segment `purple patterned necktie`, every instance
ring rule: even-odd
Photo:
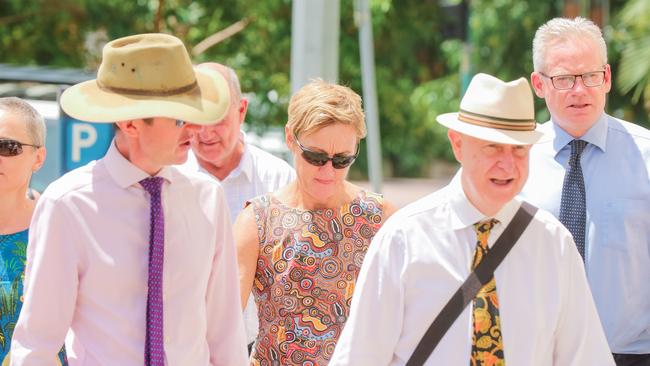
[[[163,180],[161,177],[151,177],[140,181],[141,186],[150,194],[150,235],[148,281],[148,290],[146,320],[145,361],[145,366],[164,366],[163,323],[163,302],[162,297],[164,250],[164,216],[161,201],[161,191]]]

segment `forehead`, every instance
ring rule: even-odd
[[[603,61],[600,56],[599,48],[593,40],[586,38],[584,39],[569,39],[556,42],[549,45],[546,51],[545,64],[546,71],[551,75],[566,74],[580,74],[585,72],[602,70],[603,66]]]
[[[0,138],[9,138],[18,140],[21,142],[28,142],[28,133],[26,123],[15,113],[14,113],[0,109]]]

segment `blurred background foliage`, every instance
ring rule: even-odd
[[[47,65],[96,69],[101,59],[101,48],[108,40],[135,33],[152,32],[168,32],[184,40],[195,62],[216,61],[231,65],[239,74],[243,90],[251,98],[247,122],[257,130],[286,123],[286,108],[290,96],[291,0],[130,0],[0,0],[0,63]],[[476,72],[486,72],[508,80],[529,76],[532,69],[531,45],[535,30],[548,19],[562,14],[564,1],[512,0],[484,0],[471,2],[468,33],[469,47],[461,40],[444,38],[442,29],[446,20],[438,0],[370,0],[375,44],[376,76],[385,174],[395,176],[425,176],[431,173],[432,161],[453,160],[446,138],[446,131],[435,122],[436,115],[458,110],[462,80]],[[615,85],[609,97],[608,112],[648,127],[650,106],[650,0],[609,0],[610,22],[603,28],[609,47],[609,61],[613,68]],[[354,0],[340,0],[341,17],[339,81],[362,94],[358,33],[354,17]],[[538,122],[549,119],[542,100],[536,99]],[[353,173],[359,175],[366,171],[365,148]]]

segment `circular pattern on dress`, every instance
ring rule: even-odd
[[[353,234],[353,233],[352,229],[348,228],[347,228],[345,229],[344,230],[344,236],[347,238],[351,238]]]
[[[365,224],[364,224],[360,227],[359,232],[359,233],[363,238],[368,239],[372,238],[372,237],[374,234],[371,227],[369,225]]]
[[[280,211],[279,208],[271,208],[270,211],[270,216],[273,217],[278,217],[280,215]]]
[[[341,271],[341,260],[336,257],[329,257],[321,260],[320,271],[321,275],[325,278],[328,279],[336,277]]]
[[[295,213],[291,212],[285,212],[282,218],[281,222],[283,227],[287,229],[290,229],[295,227],[298,222],[298,217]]]
[[[361,215],[363,211],[360,205],[356,204],[352,204],[350,207],[350,213],[354,216],[359,216]]]
[[[337,280],[337,288],[341,289],[345,289],[347,286],[347,282],[343,280],[339,280],[338,282]]]
[[[293,281],[296,282],[300,282],[303,277],[303,272],[301,269],[297,268],[293,268],[290,272],[289,274],[289,278]]]
[[[330,219],[333,217],[334,217],[334,210],[330,209],[325,209],[327,210],[324,210],[323,214],[325,218]]]
[[[294,297],[286,297],[286,296],[282,298],[283,305],[285,310],[289,312],[294,311],[298,306],[298,300]]]
[[[298,364],[303,362],[305,356],[303,352],[299,350],[294,350],[291,355],[291,359],[294,364]]]
[[[314,257],[306,257],[304,260],[306,265],[311,266],[313,266],[315,264],[316,260]]]
[[[282,227],[277,227],[273,229],[273,235],[277,237],[282,236],[283,232],[284,231]]]
[[[343,216],[342,219],[343,224],[347,226],[352,226],[354,223],[355,219],[353,215],[349,213]]]
[[[306,211],[302,213],[301,218],[303,222],[311,222],[311,221],[313,217],[312,213],[308,211]]]
[[[302,300],[303,305],[307,307],[312,306],[314,303],[314,298],[313,298],[310,296],[305,296]]]
[[[313,285],[313,280],[310,278],[305,278],[300,281],[300,287],[305,290],[309,290]]]
[[[274,265],[274,269],[278,272],[284,272],[287,268],[288,265],[286,260],[282,259],[279,259]]]
[[[339,242],[343,239],[343,235],[339,232],[336,232],[333,237],[333,239],[335,242]]]
[[[282,254],[282,258],[287,261],[293,260],[295,256],[295,252],[294,248],[290,247],[286,247],[288,248],[285,248]]]
[[[332,340],[328,340],[326,341],[325,341],[322,347],[322,351],[323,351],[325,357],[329,359],[332,357],[336,345],[336,341]]]
[[[319,239],[324,242],[328,242],[329,238],[329,234],[326,232],[321,232],[319,235]]]

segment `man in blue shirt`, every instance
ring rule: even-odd
[[[605,114],[606,95],[612,87],[612,72],[607,60],[606,45],[599,28],[591,21],[580,17],[573,19],[552,19],[537,30],[533,43],[534,72],[530,76],[536,95],[544,99],[551,116],[551,122],[541,127],[554,134],[553,141],[536,145],[531,151],[530,177],[522,193],[523,198],[553,213],[570,230],[583,257],[588,278],[601,321],[617,365],[650,365],[650,286],[647,282],[650,278],[650,131],[641,127]]]

